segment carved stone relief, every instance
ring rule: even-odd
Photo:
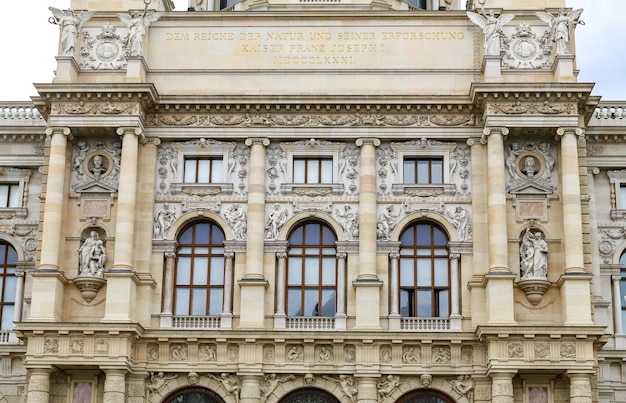
[[[538,144],[533,142],[512,142],[507,148],[507,153],[505,163],[509,179],[507,186],[507,190],[512,193],[523,193],[525,189],[533,188],[533,193],[539,193],[548,194],[553,192],[557,189],[552,180],[552,175],[555,165],[555,159],[553,155],[552,146],[550,143],[544,142]]]
[[[187,359],[187,346],[185,345],[179,344],[175,344],[171,346],[170,347],[170,360],[175,361],[186,361]]]
[[[451,182],[456,185],[456,193],[460,196],[471,196],[471,183],[469,183],[471,178],[469,170],[470,166],[470,151],[468,146],[464,145],[459,145],[450,155],[450,174]]]
[[[287,357],[288,361],[293,362],[302,362],[303,360],[303,356],[304,356],[302,347],[298,346],[289,346],[287,349]]]
[[[208,362],[213,362],[217,361],[217,350],[216,346],[212,345],[205,344],[200,346],[199,345],[198,355],[199,361]]]
[[[9,225],[7,226],[0,226],[0,231],[9,235],[19,242],[22,246],[26,261],[34,261],[37,245],[37,226],[33,225]]]
[[[613,260],[613,256],[615,252],[616,242],[621,242],[626,236],[626,231],[621,228],[617,228],[613,229],[600,229],[599,233],[601,237],[601,240],[599,240],[598,245],[600,256],[605,264],[610,264]]]
[[[166,239],[168,231],[171,227],[177,216],[177,210],[175,206],[171,206],[166,202],[157,212],[154,219],[153,226],[153,235],[154,239]]]
[[[126,68],[127,62],[124,55],[123,49],[122,38],[116,33],[116,27],[108,23],[101,28],[101,32],[96,34],[97,30],[87,28],[83,30],[83,40],[81,44],[80,53],[79,65],[81,69],[112,69],[116,70]]]
[[[228,161],[228,178],[233,184],[236,183],[235,193],[239,195],[247,195],[247,189],[248,165],[250,154],[250,150],[248,146],[240,145],[232,152]]]
[[[245,240],[247,232],[247,225],[246,212],[243,206],[239,204],[233,204],[226,209],[223,214],[226,220],[229,224],[233,232],[233,239],[238,240]]]
[[[387,146],[382,146],[377,148],[376,152],[376,156],[378,164],[378,168],[377,172],[378,176],[378,196],[389,196],[390,194],[391,184],[395,183],[398,173],[398,153],[394,151]]]
[[[403,349],[402,358],[402,362],[406,364],[415,364],[419,363],[420,359],[419,354],[419,349],[417,353],[415,347],[404,347]]]
[[[393,211],[394,207],[393,205],[389,205],[383,209],[381,213],[377,222],[377,239],[386,241],[390,240],[391,234],[397,223],[401,213],[401,209],[396,213]]]
[[[446,346],[442,347],[439,347],[435,350],[433,355],[432,356],[432,362],[435,363],[442,364],[446,364],[450,362],[451,358],[451,352],[450,347]]]
[[[358,217],[358,213],[356,208],[354,208],[349,205],[344,205],[344,210],[342,213],[339,209],[335,209],[335,214],[345,233],[347,240],[357,240],[359,235]]]
[[[315,357],[316,355],[315,361],[319,363],[330,363],[332,362],[334,357],[333,356],[332,350],[330,347],[326,346],[319,346],[321,347],[316,347],[315,352]]]
[[[521,23],[516,26],[516,31],[509,38],[505,36],[502,37],[504,54],[502,61],[503,67],[516,69],[531,69],[546,68],[550,66],[551,62],[550,56],[552,51],[549,32],[545,31],[541,37],[537,35],[527,23]]]
[[[121,142],[102,142],[90,143],[86,141],[78,141],[74,148],[71,178],[73,191],[78,192],[116,192],[119,185],[119,181],[121,150]]]
[[[471,218],[468,209],[459,206],[453,211],[448,210],[446,213],[450,218],[453,225],[456,228],[459,240],[465,242],[470,241],[472,237],[472,233]]]
[[[265,239],[278,239],[279,234],[280,230],[287,220],[288,214],[289,214],[287,209],[281,209],[281,204],[275,203],[273,209],[268,216],[265,227]]]
[[[266,148],[267,164],[267,175],[269,179],[268,187],[267,191],[269,195],[278,195],[280,192],[280,185],[286,181],[288,176],[287,165],[287,153],[283,151],[277,146],[270,146]]]
[[[346,184],[345,190],[347,195],[358,195],[358,172],[357,168],[359,164],[360,154],[360,150],[355,147],[347,147],[345,150],[339,153],[339,181]]]
[[[559,347],[560,355],[563,358],[576,358],[576,347],[574,343],[561,343]]]

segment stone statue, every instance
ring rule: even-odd
[[[391,232],[395,227],[400,213],[393,215],[393,207],[394,206],[390,205],[385,208],[381,214],[377,223],[377,239],[382,240],[390,240]]]
[[[149,401],[151,401],[152,397],[155,393],[160,393],[169,380],[174,380],[177,376],[176,374],[167,376],[165,376],[163,372],[154,373],[156,372],[150,372],[150,379],[149,383],[147,387],[148,391],[147,395]]]
[[[357,211],[349,205],[344,206],[344,211],[343,215],[337,208],[336,210],[336,214],[339,218],[339,221],[346,235],[346,240],[354,240],[358,239],[359,232],[358,223]]]
[[[448,216],[452,219],[452,224],[457,230],[458,236],[460,241],[468,241],[470,238],[471,230],[469,216],[468,211],[459,206],[455,210],[453,213],[447,212]]]
[[[247,224],[245,210],[238,204],[233,204],[224,212],[224,216],[231,227],[233,231],[233,239],[244,240],[246,239]]]
[[[280,229],[285,223],[287,219],[287,210],[281,210],[280,206],[277,202],[274,206],[274,210],[270,214],[267,221],[265,226],[266,234],[265,239],[278,239]]]
[[[83,26],[96,12],[88,12],[84,11],[77,15],[74,12],[71,8],[64,12],[64,11],[54,7],[49,7],[49,9],[52,13],[56,22],[60,27],[61,33],[61,54],[64,56],[73,56],[77,39]]]
[[[91,147],[83,141],[78,141],[77,145],[79,149],[79,154],[75,157],[74,161],[73,168],[77,173],[79,177],[83,177],[85,173],[83,164],[86,158],[87,153]]]
[[[509,148],[508,146],[508,155],[505,162],[506,164],[507,170],[511,178],[514,179],[519,177],[516,172],[516,166],[515,162],[517,157],[523,150],[519,142],[513,142]]]
[[[235,403],[239,403],[240,391],[241,387],[238,379],[236,375],[232,375],[227,373],[221,373],[219,378],[214,375],[210,373],[206,375],[211,378],[220,383],[228,395],[232,394],[235,399]]]
[[[77,250],[78,251],[79,269],[79,276],[102,277],[103,275],[104,268],[106,261],[106,249],[103,242],[96,231],[91,231],[90,235]]]
[[[261,393],[261,397],[260,402],[264,403],[267,399],[278,386],[281,383],[296,379],[294,375],[288,375],[281,378],[277,377],[276,374],[270,374],[265,376],[263,383],[260,388]]]
[[[321,376],[327,380],[336,383],[347,397],[353,402],[357,401],[356,400],[358,390],[354,385],[354,381],[352,376],[344,375],[339,375],[338,379],[333,378],[329,376]]]
[[[125,47],[127,56],[143,56],[143,37],[145,33],[145,28],[154,22],[155,22],[161,17],[163,13],[158,12],[140,15],[136,9],[131,15],[119,13],[117,15],[121,21],[127,24],[129,31],[129,33],[126,39]]]
[[[377,387],[378,401],[381,402],[386,398],[397,388],[398,388],[401,383],[400,378],[396,376],[390,375],[386,375],[388,376],[384,377],[378,382]]]
[[[551,40],[556,43],[556,55],[570,54],[569,47],[569,43],[574,30],[577,24],[584,25],[584,21],[580,20],[579,19],[584,9],[575,9],[566,15],[565,10],[561,7],[556,17],[549,13],[543,12],[536,12],[536,16],[546,23],[548,23],[551,30]]]
[[[485,55],[492,56],[500,56],[501,46],[501,41],[500,37],[501,33],[501,28],[513,19],[516,16],[509,14],[502,14],[499,18],[495,18],[493,10],[489,10],[489,15],[485,14],[483,7],[482,15],[475,12],[468,11],[467,15],[469,19],[483,30]]]
[[[154,239],[158,238],[165,239],[169,230],[171,227],[176,217],[176,208],[174,207],[170,208],[169,203],[166,202],[156,215],[154,221]]]
[[[217,357],[216,350],[210,346],[208,345],[204,345],[199,351],[198,353],[200,361],[206,361],[213,362],[217,361]]]
[[[402,355],[402,359],[403,363],[411,364],[415,364],[419,362],[418,358],[415,352],[413,347],[409,347]]]
[[[331,360],[332,358],[332,353],[327,347],[323,346],[322,345],[321,350],[320,350],[316,361],[319,362],[327,362]]]
[[[292,362],[300,361],[302,360],[303,352],[296,347],[297,346],[293,346],[288,350],[287,355],[288,359]]]
[[[527,228],[521,241],[520,248],[520,274],[521,280],[536,279],[547,279],[547,257],[548,249],[547,244],[543,238],[541,232],[538,231],[533,234],[529,228]]]

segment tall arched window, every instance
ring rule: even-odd
[[[0,290],[1,294],[0,305],[0,330],[4,331],[12,329],[14,316],[16,288],[17,284],[16,269],[17,253],[14,247],[5,241],[0,241]]]
[[[175,277],[175,288],[174,315],[215,316],[222,314],[224,287],[224,234],[219,227],[209,222],[198,222],[187,227],[180,235],[178,239],[178,250]]]
[[[448,247],[448,238],[444,231],[437,226],[426,222],[420,222],[410,226],[402,232],[401,239],[399,272],[400,304],[400,314],[404,317],[448,317],[450,313],[450,267]]]
[[[337,264],[335,243],[337,238],[330,228],[323,224],[316,222],[307,222],[293,230],[289,237],[289,245],[287,261],[287,304],[286,308],[288,316],[331,317],[335,315],[336,309],[337,283]]]
[[[620,291],[621,312],[622,322],[622,332],[626,332],[626,251],[620,257],[621,270]]]

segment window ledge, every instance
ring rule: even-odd
[[[395,196],[427,197],[448,196],[454,195],[456,191],[455,185],[451,184],[429,185],[407,184],[392,184],[392,191]]]
[[[281,190],[284,195],[295,196],[322,197],[326,197],[334,195],[336,196],[344,194],[344,184],[305,184],[289,183],[281,185]]]
[[[413,331],[447,332],[451,330],[450,322],[450,318],[416,317],[404,317],[400,319],[400,330]]]
[[[621,220],[626,219],[626,209],[612,209],[610,212],[611,219],[616,220]]]
[[[232,183],[211,183],[207,184],[175,183],[170,187],[175,194],[183,194],[193,196],[214,196],[222,194],[233,194],[234,187]]]

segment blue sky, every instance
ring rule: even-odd
[[[51,14],[48,10],[48,5],[63,9],[69,8],[70,0],[11,0],[3,2],[4,19],[0,27],[0,36],[2,40],[3,61],[0,65],[0,101],[25,101],[37,93],[32,82],[50,82],[53,77],[58,36],[58,27],[47,22]],[[580,70],[579,81],[596,83],[593,93],[602,96],[604,100],[626,100],[626,51],[624,51],[624,38],[626,38],[626,0],[567,0],[568,7],[585,9],[581,19],[587,23],[576,28],[577,62]],[[186,10],[187,0],[175,0],[177,10]]]

